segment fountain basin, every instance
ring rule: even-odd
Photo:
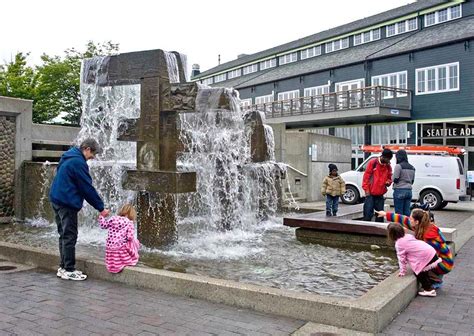
[[[329,297],[310,293],[301,293],[287,290],[249,284],[243,284],[235,281],[215,279],[205,276],[179,273],[145,267],[126,268],[121,274],[111,274],[106,271],[104,262],[78,253],[77,262],[77,267],[83,270],[92,278],[118,282],[133,286],[158,290],[172,294],[181,295],[255,310],[334,326],[342,328],[374,333],[383,329],[412,299],[416,294],[417,288],[416,279],[412,274],[401,279],[394,273],[362,296],[354,299]],[[31,265],[48,270],[56,271],[58,254],[41,249],[4,242],[0,242],[0,257],[18,263]]]

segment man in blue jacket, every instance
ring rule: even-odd
[[[85,280],[88,276],[75,269],[75,247],[77,239],[78,229],[78,213],[81,209],[83,205],[84,199],[104,216],[108,216],[109,210],[104,208],[104,203],[92,184],[92,179],[89,173],[89,168],[87,164],[87,160],[93,159],[99,150],[99,146],[96,140],[92,139],[87,139],[82,142],[79,148],[74,147],[63,154],[58,165],[56,175],[52,184],[49,196],[55,215],[59,236],[60,266],[57,272],[57,276],[63,279],[70,280]]]

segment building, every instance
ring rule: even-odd
[[[464,158],[465,167],[474,171],[474,2],[470,0],[422,0],[250,55],[240,55],[237,59],[217,66],[194,76],[193,80],[212,86],[234,87],[239,91],[243,106],[256,105],[266,113],[268,123],[284,123],[287,129],[303,129],[314,132],[350,138],[353,145],[353,167],[357,166],[364,158],[358,147],[363,144],[431,144],[464,146],[468,153]]]

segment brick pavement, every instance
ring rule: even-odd
[[[438,296],[434,298],[416,297],[409,305],[380,335],[395,335],[399,336],[408,335],[467,335],[474,335],[474,268],[472,264],[474,257],[474,238],[471,238],[464,246],[457,256],[455,263],[455,267],[452,272],[445,276],[445,286],[440,290],[438,290]]]
[[[83,282],[76,282],[57,279],[54,274],[35,269],[31,270],[5,274],[0,274],[0,335],[145,335],[284,335],[288,335],[302,326],[305,322],[291,319],[194,299],[176,296],[150,290],[133,288],[120,284],[91,279]]]

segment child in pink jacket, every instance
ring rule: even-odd
[[[136,218],[136,212],[132,205],[126,203],[120,210],[117,216],[112,216],[111,218],[107,219],[102,216],[99,216],[99,223],[102,229],[108,229],[108,234],[106,242],[106,250],[105,259],[107,270],[112,273],[118,273],[122,271],[125,266],[133,266],[137,264],[139,256],[138,252],[140,245],[139,241],[134,237],[134,224],[133,222]]]
[[[405,231],[403,227],[396,223],[390,223],[387,228],[387,234],[389,239],[394,242],[400,269],[399,276],[404,276],[406,273],[406,265],[408,263],[415,274],[418,281],[421,283],[423,290],[418,292],[418,295],[436,297],[436,292],[432,286],[432,282],[428,274],[428,271],[436,267],[442,260],[437,256],[435,249],[425,242],[417,239],[412,234],[405,234]]]

